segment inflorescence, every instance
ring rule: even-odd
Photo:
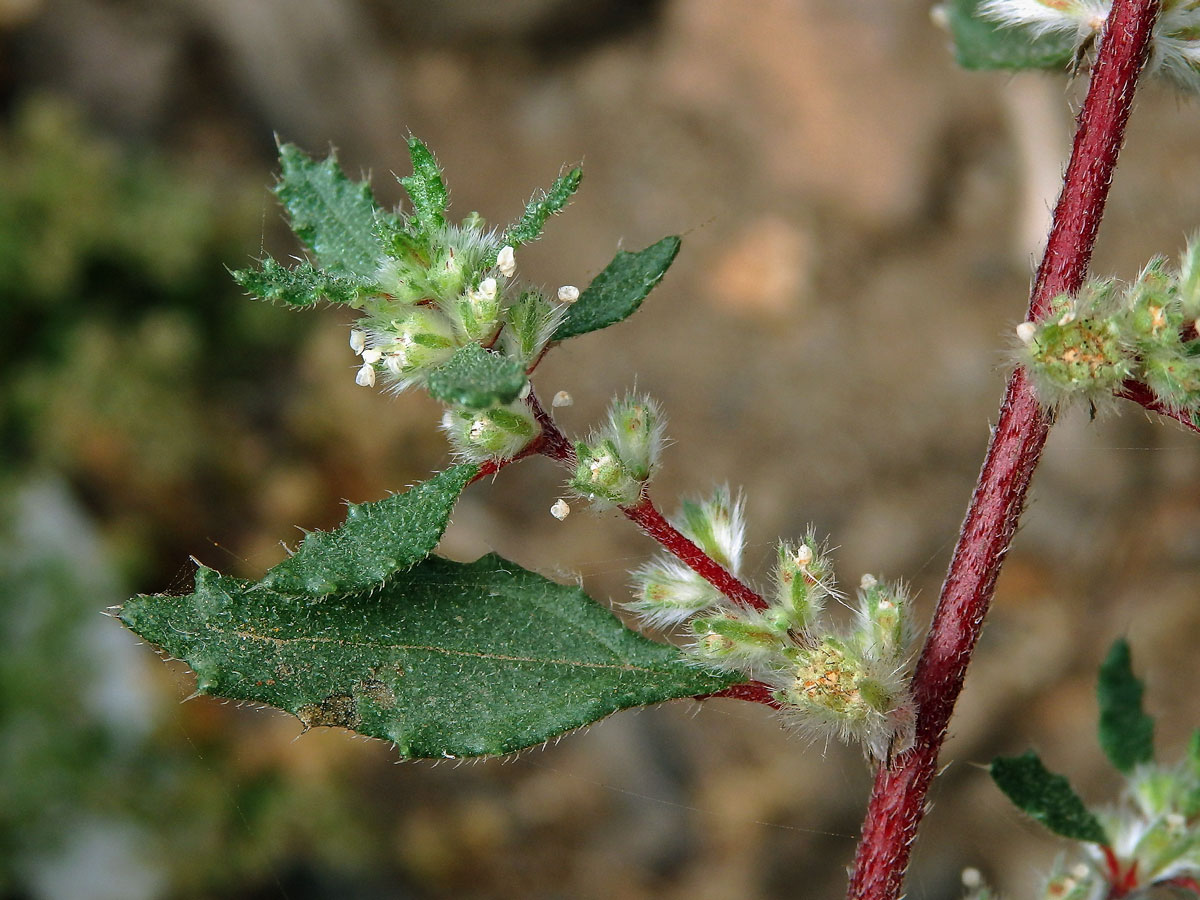
[[[1015,329],[1021,344],[1017,358],[1031,376],[1041,400],[1049,407],[1080,398],[1095,405],[1105,402],[1129,382],[1143,383],[1165,408],[1176,412],[1200,408],[1200,337],[1197,332],[1197,320],[1200,316],[1200,243],[1190,241],[1175,271],[1162,256],[1152,259],[1132,284],[1122,285],[1112,279],[1090,279],[1075,296],[1061,295],[1052,300],[1047,317],[1038,322],[1023,322]]]

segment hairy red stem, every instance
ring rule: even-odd
[[[638,503],[631,506],[620,507],[626,517],[638,524],[644,532],[657,541],[669,552],[696,572],[733,601],[747,608],[765,610],[769,606],[762,597],[725,569],[667,521],[644,493]]]
[[[1018,369],[1009,379],[1006,394],[912,683],[917,712],[915,747],[878,768],[847,893],[852,900],[895,900],[898,896],[946,730],[1024,503],[1026,491],[1046,440],[1052,417],[1041,409],[1024,373]],[[1032,292],[1027,318],[1034,321],[1045,315],[1050,299],[1062,293],[1074,293],[1083,283],[1129,115],[1137,79],[1146,59],[1158,0],[1114,0],[1084,105],[1079,116],[1073,149],[1045,251]]]
[[[700,700],[719,698],[725,698],[736,699],[759,703],[778,709],[783,707],[774,697],[774,689],[764,683],[756,681],[750,681],[740,684],[736,684],[722,690],[710,694],[698,695],[693,699]]]
[[[733,601],[749,608],[766,609],[768,605],[764,599],[708,555],[667,521],[644,492],[636,505],[619,507],[626,516],[640,526],[646,534],[658,542],[669,552],[690,567]],[[469,483],[474,483],[527,456],[540,454],[570,465],[576,460],[574,447],[541,404],[536,394],[531,391],[525,401],[541,427],[541,434],[513,458],[485,461]],[[760,695],[739,697],[767,703]],[[721,691],[720,696],[735,696]]]
[[[1161,402],[1145,384],[1131,380],[1124,383],[1116,394],[1119,398],[1127,399],[1139,404],[1148,410],[1174,420],[1193,432],[1200,433],[1200,426],[1189,412],[1167,406]]]

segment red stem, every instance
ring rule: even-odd
[[[878,769],[846,896],[854,900],[894,900],[898,897],[945,733],[1024,502],[1024,497],[1049,431],[1052,417],[1041,409],[1024,374],[1019,369],[1010,377],[1001,410],[913,681],[917,718],[915,747]],[[1147,55],[1152,27],[1158,10],[1157,0],[1114,0],[1075,137],[1073,149],[1045,251],[1032,292],[1027,319],[1036,320],[1045,315],[1050,299],[1062,293],[1074,293],[1083,283],[1131,107],[1136,81]]]
[[[1160,401],[1146,385],[1140,382],[1131,380],[1124,383],[1117,392],[1117,396],[1137,403],[1146,409],[1175,420],[1193,432],[1200,433],[1200,427],[1188,412],[1166,406]]]
[[[703,700],[715,698],[725,698],[736,699],[759,703],[769,706],[775,709],[781,709],[782,705],[774,699],[774,689],[761,682],[751,681],[731,686],[715,693],[695,696],[695,700]]]
[[[619,507],[627,518],[639,525],[646,534],[658,542],[669,552],[690,567],[733,601],[749,608],[764,610],[768,605],[764,599],[708,555],[667,521],[644,492],[635,505]],[[576,458],[573,446],[549,413],[542,406],[535,393],[531,392],[525,400],[541,427],[541,434],[513,458],[484,461],[471,483],[493,474],[510,464],[533,454],[541,454],[569,465],[574,463]],[[722,692],[720,696],[733,696]]]
[[[640,526],[644,532],[657,541],[669,552],[691,568],[733,601],[747,608],[765,610],[769,606],[762,597],[734,576],[669,523],[654,506],[647,495],[643,495],[636,505],[620,507],[625,516]]]

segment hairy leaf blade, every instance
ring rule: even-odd
[[[1054,69],[1065,70],[1074,58],[1074,35],[1044,35],[1035,37],[1024,27],[1006,27],[980,16],[978,9],[982,0],[949,0],[944,4],[955,47],[956,62],[963,67],[969,69]]]
[[[469,343],[460,348],[447,362],[429,374],[427,385],[429,392],[435,399],[473,409],[482,409],[513,402],[525,387],[527,378],[523,367],[516,361],[485,349],[477,343]]]
[[[352,181],[344,174],[333,154],[321,161],[313,160],[292,144],[284,144],[279,149],[282,174],[275,191],[287,209],[293,230],[315,255],[319,266],[367,278],[372,278],[383,254],[375,228],[375,220],[378,209],[367,184]]]
[[[990,772],[997,785],[1016,806],[1054,833],[1076,840],[1107,844],[1108,839],[1099,821],[1085,806],[1064,776],[1055,774],[1046,769],[1036,753],[1029,751],[1019,757],[998,757],[991,763]]]
[[[668,236],[638,252],[619,251],[612,261],[592,282],[569,309],[562,323],[553,336],[553,340],[561,340],[601,329],[624,320],[637,310],[647,295],[661,280],[677,255],[682,241],[676,236]]]
[[[516,247],[536,240],[541,234],[548,219],[566,206],[579,187],[582,179],[582,168],[576,167],[557,178],[548,191],[534,195],[528,202],[520,219],[508,228],[501,239],[501,243]]]
[[[355,305],[363,296],[371,293],[375,286],[361,277],[325,272],[315,268],[309,262],[302,262],[291,268],[285,267],[271,257],[265,257],[257,267],[237,270],[230,273],[237,284],[257,299],[300,307],[312,306],[323,300],[335,304]]]
[[[412,174],[399,180],[409,196],[414,209],[414,217],[420,230],[426,234],[445,225],[444,214],[448,205],[448,192],[443,181],[441,171],[433,154],[424,143],[411,136],[408,143],[413,169]]]
[[[433,551],[445,530],[451,512],[461,492],[478,471],[477,465],[466,464],[453,467],[403,492],[379,501],[349,506],[346,522],[331,532],[314,531],[307,534],[294,555],[270,569],[260,584],[265,588],[283,594],[315,597],[369,590],[424,559]]]
[[[738,680],[732,676],[707,673],[686,664],[680,651],[633,633],[576,587],[559,585],[491,554],[465,565],[432,556],[370,598],[360,593],[315,604],[298,602],[203,568],[197,575],[195,594],[185,597],[143,596],[130,599],[119,616],[129,628],[195,669],[200,692],[272,705],[296,715],[308,727],[336,725],[394,742],[404,758],[501,755],[535,745],[624,708],[714,692]]]
[[[1099,741],[1107,757],[1118,770],[1129,774],[1137,764],[1151,762],[1153,757],[1154,720],[1142,711],[1143,683],[1133,675],[1129,643],[1123,639],[1117,639],[1100,668],[1097,690],[1099,709]]]

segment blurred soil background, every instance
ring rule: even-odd
[[[346,501],[377,499],[447,465],[436,405],[423,396],[389,397],[356,387],[342,312],[296,314],[245,300],[226,274],[262,252],[298,253],[270,194],[275,134],[321,154],[333,144],[350,175],[370,173],[382,202],[397,203],[408,132],[427,140],[445,165],[456,212],[506,222],[568,162],[585,162],[579,199],[518,262],[524,276],[543,285],[585,284],[621,246],[635,250],[671,232],[685,235],[678,263],[634,320],[555,350],[536,377],[544,397],[566,388],[577,401],[559,417],[567,430],[586,431],[612,395],[636,384],[666,404],[673,441],[654,493],[664,508],[726,480],[747,491],[751,572],[762,577],[776,537],[829,532],[844,583],[866,572],[909,579],[928,618],[984,449],[1081,90],[1060,77],[961,72],[922,0],[624,0],[0,0],[0,867],[2,898],[86,898],[840,898],[870,780],[857,749],[803,746],[761,708],[726,700],[621,714],[545,749],[469,765],[398,764],[390,747],[324,728],[305,735],[290,716],[189,697],[193,682],[99,613],[132,593],[189,590],[195,558],[238,576],[260,575],[305,528],[334,526]],[[914,900],[958,897],[960,870],[975,865],[1013,898],[1029,896],[1058,848],[1008,807],[978,764],[1034,745],[1094,803],[1116,788],[1094,740],[1094,670],[1111,640],[1128,633],[1168,760],[1199,721],[1200,455],[1195,439],[1130,407],[1095,421],[1073,411],[1056,427],[956,716],[908,882]],[[461,560],[492,550],[615,604],[653,546],[622,519],[578,512],[561,524],[549,516],[563,473],[534,460],[466,493],[442,550]],[[1093,268],[1129,279],[1153,252],[1175,255],[1200,220],[1200,120],[1196,106],[1150,86],[1138,102]]]

